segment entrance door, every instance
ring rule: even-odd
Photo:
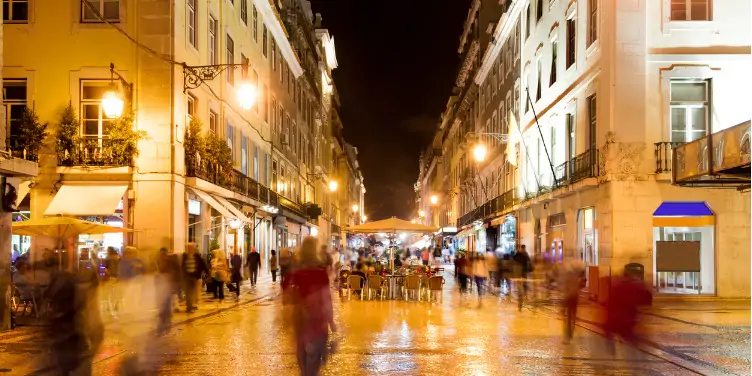
[[[700,272],[657,272],[656,286],[660,292],[670,293],[691,294],[697,294],[701,293],[701,283]],[[688,228],[671,228],[667,227],[660,230],[660,240],[665,241],[701,241],[702,237],[702,233],[698,229]]]

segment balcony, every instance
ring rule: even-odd
[[[560,186],[569,185],[584,179],[597,177],[599,172],[598,159],[598,149],[590,149],[572,159],[561,164],[555,168],[555,177],[559,187]]]
[[[670,172],[672,168],[672,149],[682,144],[681,142],[659,142],[655,143],[655,147],[656,173],[661,173]]]
[[[277,194],[268,188],[249,177],[234,169],[226,172],[219,169],[206,163],[196,163],[190,164],[186,161],[187,177],[195,177],[206,181],[262,203],[277,207],[279,199]]]
[[[7,142],[7,150],[11,155],[12,157],[22,159],[33,162],[38,162],[38,153],[31,152],[25,147],[19,143],[17,137],[11,137],[6,140]]]
[[[750,185],[750,121],[737,125],[696,140],[674,147],[672,151],[672,182],[676,185],[700,187],[721,187],[743,189],[749,189]]]
[[[133,166],[133,157],[135,150],[131,140],[93,137],[82,137],[67,148],[57,151],[58,166],[72,167],[77,166],[125,167]]]

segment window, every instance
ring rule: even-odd
[[[537,0],[536,5],[536,21],[540,21],[542,19],[543,13],[543,0]]]
[[[556,130],[555,126],[551,126],[550,129],[549,144],[550,142],[550,151],[551,163],[555,166],[557,163],[557,147]]]
[[[186,113],[188,122],[189,122],[195,117],[196,105],[196,98],[190,93],[186,95]]]
[[[82,8],[82,22],[101,22],[105,21],[112,22],[119,22],[119,0],[86,0],[81,4]]]
[[[226,64],[234,64],[234,41],[228,34],[227,37]],[[235,79],[235,72],[233,67],[229,67],[227,70],[227,78],[229,83],[233,86]]]
[[[529,4],[526,8],[526,19],[525,23],[526,33],[526,38],[529,38],[530,36],[531,30],[530,26],[531,20],[531,13],[530,6]]]
[[[246,137],[242,137],[241,140],[241,171],[244,175],[248,176],[250,175],[248,171],[248,138]]]
[[[209,34],[208,46],[209,48],[209,65],[217,65],[217,35],[218,25],[217,21],[214,17],[210,15],[209,18],[208,28]]]
[[[256,147],[253,147],[253,176],[254,180],[259,181],[259,150],[258,146],[254,146]]]
[[[218,117],[217,113],[210,109],[209,114],[209,124],[210,132],[217,134],[218,122]]]
[[[258,43],[258,14],[257,9],[255,5],[252,5],[252,32],[253,40]]]
[[[276,70],[276,42],[274,38],[272,36],[271,41],[271,61],[272,69],[275,70]]]
[[[567,141],[567,158],[570,160],[574,159],[576,155],[575,130],[575,118],[573,113],[567,113],[565,119],[566,123]]]
[[[27,85],[26,80],[19,80],[5,79],[3,82],[3,104],[5,108],[6,123],[8,127],[8,141],[6,146],[15,149],[20,135],[22,120],[27,104]]]
[[[262,53],[264,57],[267,57],[267,45],[268,41],[267,32],[267,26],[262,23]]]
[[[516,120],[519,116],[520,94],[520,88],[519,81],[515,83],[515,84],[513,92],[513,108],[511,109]]]
[[[670,7],[670,19],[673,21],[707,21],[711,20],[710,13],[710,6],[711,0],[671,0]]]
[[[29,15],[29,0],[2,0],[3,10],[3,23],[27,23]]]
[[[248,13],[247,6],[247,0],[240,0],[240,18],[243,23],[247,25],[248,24],[247,19],[247,11]]]
[[[598,0],[588,0],[588,17],[589,15],[588,24],[588,47],[597,40],[598,34],[597,13],[598,15]]]
[[[567,39],[566,52],[566,68],[569,69],[574,63],[576,59],[576,23],[575,18],[571,18],[566,20],[566,35]]]
[[[501,126],[500,133],[503,134],[508,134],[508,115],[506,112],[505,103],[501,101],[499,109],[499,114],[501,122]]]
[[[265,122],[269,122],[269,112],[268,108],[269,100],[269,93],[268,89],[266,85],[264,85],[263,88],[263,92],[265,103],[268,106],[264,108],[267,110],[265,110],[263,115],[264,119]]]
[[[103,110],[101,103],[104,94],[109,88],[110,81],[82,81],[81,86],[80,99],[81,107],[82,135],[85,137],[98,139],[107,136],[113,121],[105,116]]]
[[[558,41],[552,41],[552,46],[551,59],[552,57],[551,66],[551,70],[550,75],[549,86],[552,86],[556,82],[557,78],[557,71],[558,49]]]
[[[278,179],[278,171],[277,173],[278,168],[278,164],[277,160],[272,160],[271,182],[271,187],[274,191],[278,191],[278,183],[277,185]]]
[[[536,101],[540,100],[542,96],[542,83],[541,85],[542,77],[542,58],[537,59],[537,73],[536,94]]]
[[[277,128],[277,120],[276,122],[277,116],[277,107],[276,98],[272,97],[271,102],[271,128],[270,126],[273,135],[275,135],[278,133]]]
[[[241,55],[241,79],[243,80],[247,80],[248,76],[249,64],[250,64],[248,59],[242,52]]]
[[[594,94],[588,97],[588,113],[589,123],[588,136],[589,148],[595,151],[597,142],[596,138],[597,112],[596,99],[596,95]]]
[[[233,161],[233,165],[235,164],[236,156],[235,139],[235,131],[234,127],[230,124],[228,122],[227,126],[226,137],[227,143],[230,149],[231,149],[231,153]]]
[[[671,142],[689,142],[703,137],[707,134],[708,124],[709,82],[705,80],[672,80],[670,87],[670,120]]]
[[[518,20],[515,26],[514,43],[514,52],[516,57],[518,58],[520,54],[520,30],[521,26],[519,21]]]
[[[192,46],[196,47],[197,38],[196,31],[197,33],[196,23],[197,25],[196,19],[197,15],[196,8],[196,0],[187,0],[186,4],[187,10],[186,18],[187,32],[187,37],[188,41]]]

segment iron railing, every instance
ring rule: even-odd
[[[7,150],[13,157],[23,159],[34,162],[38,162],[38,150],[34,151],[28,149],[23,145],[19,142],[19,136],[11,136],[6,139],[6,146]]]
[[[187,177],[196,177],[216,185],[230,190],[234,192],[268,205],[277,206],[279,201],[277,194],[268,188],[253,179],[234,169],[228,171],[224,171],[217,166],[209,163],[186,160],[186,173]]]
[[[116,167],[133,166],[133,157],[136,152],[136,149],[131,140],[122,139],[91,137],[83,137],[59,151],[57,156],[58,166],[105,166]]]
[[[682,144],[682,142],[659,142],[655,143],[655,147],[656,173],[670,172],[672,169],[672,149]]]
[[[559,187],[574,183],[584,179],[597,177],[599,172],[598,159],[598,149],[590,149],[578,155],[570,160],[563,163],[556,167],[554,171],[556,180]]]

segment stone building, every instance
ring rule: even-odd
[[[157,0],[147,7],[131,1],[64,2],[51,7],[30,1],[27,16],[3,27],[10,37],[4,48],[8,68],[3,72],[4,84],[22,86],[26,94],[25,103],[33,106],[43,121],[50,123],[51,136],[39,159],[40,171],[22,208],[32,219],[53,215],[69,215],[135,229],[131,235],[80,239],[82,247],[134,245],[144,251],[165,247],[182,252],[185,242],[196,242],[204,253],[213,241],[228,250],[236,247],[244,253],[254,246],[267,258],[269,250],[295,246],[305,234],[328,236],[337,219],[323,209],[335,194],[324,188],[339,179],[328,155],[331,138],[327,104],[332,85],[331,72],[336,66],[334,43],[320,38],[327,31],[319,27],[306,0],[275,1],[245,0],[210,2],[187,0],[172,2]],[[217,162],[223,149],[215,143],[205,154],[194,150],[189,124],[201,121],[201,134],[229,145],[230,166]],[[55,146],[64,110],[69,104],[76,113],[74,143],[58,151]],[[120,138],[109,133],[117,123],[124,129],[143,131],[144,137],[123,153]],[[122,99],[123,115],[110,118],[103,97],[111,94]],[[130,108],[134,114],[129,126],[123,127]],[[54,246],[37,242],[34,249]]]

